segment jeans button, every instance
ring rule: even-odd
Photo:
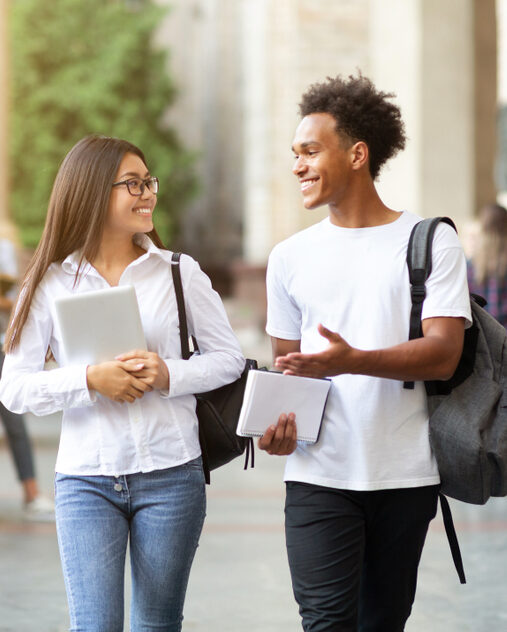
[[[121,484],[120,483],[116,483],[114,486],[114,490],[118,492],[121,492],[123,488]]]

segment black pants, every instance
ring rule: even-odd
[[[429,523],[437,511],[438,485],[424,487],[364,492],[340,490],[296,482],[288,482],[285,511],[286,525],[286,541],[294,594],[299,606],[305,632],[402,632],[410,613],[416,590],[417,570]]]

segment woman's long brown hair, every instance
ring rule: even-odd
[[[43,234],[28,267],[21,286],[21,290],[6,333],[5,348],[6,353],[13,351],[19,343],[22,331],[28,317],[33,296],[46,271],[53,262],[61,262],[72,252],[81,249],[82,255],[76,275],[76,283],[84,260],[93,261],[97,254],[108,209],[112,185],[125,153],[134,153],[146,164],[145,156],[140,149],[126,140],[95,135],[83,138],[69,152],[63,161],[55,179],[49,203]],[[147,234],[158,247],[164,247],[155,229]]]

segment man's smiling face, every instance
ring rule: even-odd
[[[338,134],[334,117],[327,113],[315,113],[304,117],[296,130],[292,148],[295,156],[293,171],[300,183],[305,208],[313,209],[326,204],[337,207],[345,195],[352,171],[351,162],[351,154],[347,145],[346,139],[342,139]]]

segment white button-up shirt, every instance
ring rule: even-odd
[[[220,298],[195,260],[184,254],[180,262],[189,331],[198,341],[200,353],[187,360],[181,358],[178,315],[171,270],[171,252],[159,249],[145,235],[136,235],[137,241],[147,252],[126,267],[118,284],[135,286],[148,351],[155,352],[166,362],[170,377],[170,393],[153,390],[131,404],[115,402],[87,388],[86,365],[64,366],[44,371],[46,353],[49,346],[59,365],[63,354],[62,339],[56,323],[54,302],[57,297],[108,287],[107,281],[90,264],[85,264],[79,283],[74,284],[81,253],[73,253],[62,262],[51,264],[34,295],[29,316],[23,330],[19,346],[6,356],[0,383],[0,399],[8,409],[18,413],[29,412],[43,416],[63,409],[62,431],[55,471],[66,474],[97,475],[117,475],[168,468],[196,458],[200,453],[194,393],[205,392],[235,380],[244,368],[244,359],[238,342],[232,331]]]

